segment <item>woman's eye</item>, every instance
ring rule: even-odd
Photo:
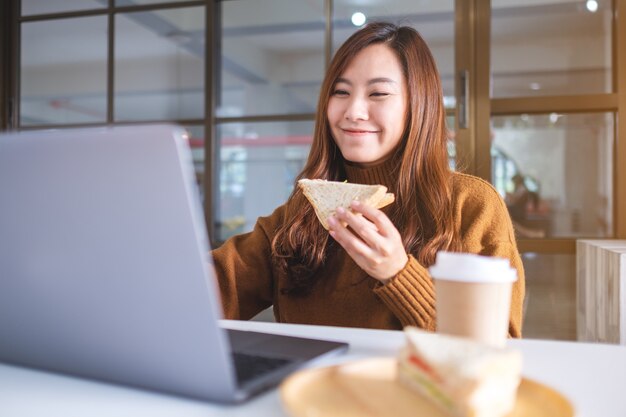
[[[337,89],[333,91],[332,95],[337,96],[344,96],[348,95],[348,92],[345,90]]]
[[[389,93],[383,92],[374,92],[370,94],[373,97],[385,97],[389,95]]]

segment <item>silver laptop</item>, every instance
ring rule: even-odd
[[[345,350],[347,344],[246,332],[229,332],[218,327],[222,313],[192,162],[184,130],[173,126],[157,125],[0,134],[0,361],[218,402],[239,402],[278,383],[283,377],[314,357]]]

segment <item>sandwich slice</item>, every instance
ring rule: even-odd
[[[387,192],[387,187],[380,185],[373,185],[355,184],[344,182],[336,182],[317,179],[313,180],[309,179],[302,179],[298,181],[298,185],[313,207],[318,218],[324,228],[328,230],[328,225],[327,220],[329,216],[333,215],[338,207],[342,207],[348,210],[352,201],[357,201],[375,208],[381,208],[386,206],[394,201],[394,194]]]
[[[502,417],[511,412],[515,405],[517,390],[521,380],[522,357],[519,351],[509,348],[495,348],[468,339],[427,332],[413,327],[406,327],[405,332],[407,344],[400,354],[398,362],[398,376],[400,383],[437,404],[451,416],[468,417]]]

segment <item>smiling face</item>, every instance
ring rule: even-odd
[[[363,166],[372,165],[384,160],[389,156],[400,141],[405,128],[408,97],[406,83],[401,64],[394,51],[383,43],[368,46],[356,55],[335,83],[328,105],[327,115],[332,135],[344,158],[349,161]]]

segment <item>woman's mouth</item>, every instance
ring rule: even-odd
[[[378,131],[374,130],[354,129],[341,129],[345,134],[349,135],[353,135],[357,136],[371,134],[378,133]]]

